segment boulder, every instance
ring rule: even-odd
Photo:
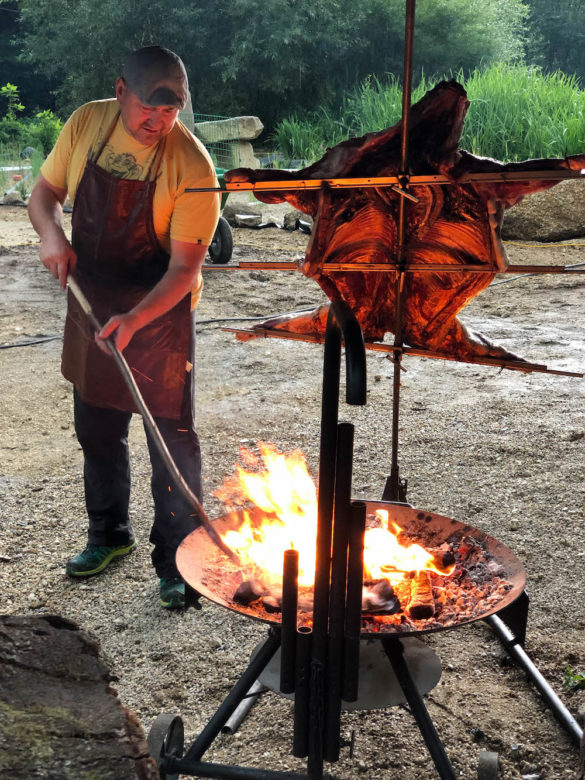
[[[199,122],[194,125],[194,134],[205,144],[216,143],[226,141],[240,140],[241,141],[251,141],[258,137],[265,128],[259,118],[254,116],[243,116],[241,117],[234,117],[222,120]]]
[[[14,190],[14,191],[4,194],[3,201],[3,205],[24,206],[26,205],[26,202],[18,191]]]
[[[519,240],[545,242],[561,241],[585,236],[585,182],[581,181],[565,180],[548,190],[527,196],[523,201],[506,212],[502,229],[503,240]]]

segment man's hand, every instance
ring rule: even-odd
[[[67,276],[74,271],[77,260],[76,253],[64,234],[56,232],[49,234],[47,238],[41,241],[40,254],[40,258],[43,265],[47,268],[54,278],[59,280],[60,286],[63,290],[66,288]]]
[[[98,347],[107,354],[110,354],[110,349],[104,340],[111,338],[119,351],[123,351],[130,341],[135,333],[143,324],[136,315],[130,313],[113,316],[105,323],[99,333],[95,333],[95,340]]]

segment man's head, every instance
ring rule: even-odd
[[[171,131],[175,123],[179,110],[185,106],[188,98],[188,80],[184,66],[180,58],[170,50],[157,46],[149,46],[133,52],[124,64],[121,77],[116,81],[116,94],[125,128],[140,143],[150,145],[157,142]]]

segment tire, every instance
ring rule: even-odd
[[[230,226],[225,217],[220,217],[213,239],[209,247],[208,252],[210,259],[213,264],[227,264],[231,259],[233,248],[233,238]]]

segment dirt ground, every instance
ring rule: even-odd
[[[99,640],[122,702],[137,713],[146,731],[161,711],[181,714],[189,746],[243,671],[255,646],[266,636],[266,626],[206,601],[202,610],[168,614],[159,607],[148,542],[151,514],[148,457],[139,419],[131,427],[134,487],[131,510],[140,546],[135,554],[95,579],[77,584],[64,577],[64,561],[84,545],[86,528],[80,471],[81,455],[73,431],[70,387],[58,372],[65,297],[39,263],[37,242],[23,208],[0,207],[0,398],[1,501],[0,574],[3,613],[12,614],[58,613],[74,620]],[[534,662],[572,713],[585,712],[585,692],[563,689],[566,668],[585,675],[585,604],[583,524],[585,500],[585,384],[581,378],[516,372],[406,357],[402,382],[400,436],[400,474],[408,479],[408,499],[413,505],[468,523],[497,538],[515,552],[526,569],[530,607],[526,647]],[[271,440],[280,450],[302,449],[315,476],[318,464],[322,349],[315,345],[263,339],[241,344],[221,327],[246,325],[238,320],[306,308],[323,299],[318,286],[295,272],[217,270],[205,270],[205,289],[198,313],[197,372],[197,425],[203,448],[205,505],[212,518],[223,510],[212,492],[233,469],[241,445]],[[425,636],[423,641],[441,658],[441,682],[425,697],[428,709],[458,777],[476,778],[480,750],[496,751],[504,780],[561,780],[576,777],[578,750],[484,622]],[[532,361],[565,371],[585,372],[585,275],[547,275],[498,280],[462,312],[463,321]],[[341,736],[355,735],[354,756],[344,747],[340,761],[325,767],[332,777],[419,780],[437,777],[420,734],[406,708],[344,713]],[[357,410],[341,404],[340,417],[355,424],[354,498],[380,499],[390,465],[392,365],[382,354],[368,353],[368,405]],[[291,756],[292,720],[290,702],[270,692],[258,702],[235,735],[221,735],[206,754],[205,760],[271,769],[305,771],[306,763]],[[235,259],[291,259],[305,251],[306,235],[271,229],[234,231]],[[511,263],[585,264],[585,239],[563,244],[507,247]],[[45,337],[54,339],[25,347],[24,342]]]

